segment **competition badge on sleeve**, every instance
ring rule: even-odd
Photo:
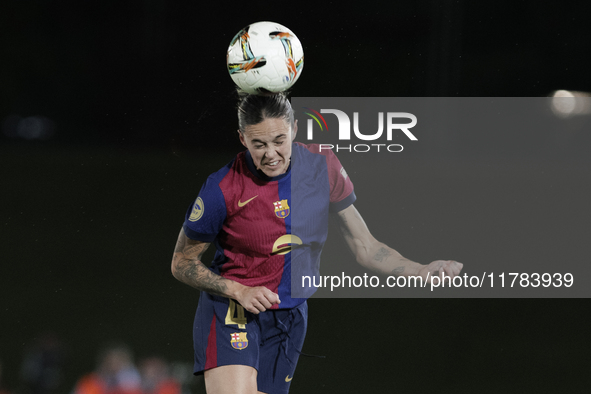
[[[245,332],[241,332],[239,333],[232,333],[231,336],[231,343],[232,347],[236,349],[241,350],[245,349],[248,345],[248,341],[246,337],[247,333]]]
[[[285,199],[273,203],[274,205],[275,213],[277,217],[281,218],[285,218],[289,215],[290,211],[290,207],[289,207],[287,199]]]
[[[204,209],[204,205],[203,200],[199,197],[198,197],[194,204],[189,220],[190,221],[194,222],[198,220],[202,217]]]

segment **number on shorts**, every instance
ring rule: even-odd
[[[247,320],[244,313],[244,308],[240,304],[236,304],[234,300],[230,299],[229,304],[228,311],[225,320],[225,325],[232,325],[236,324],[241,329],[245,329],[246,327]]]

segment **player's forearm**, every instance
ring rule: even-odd
[[[355,207],[352,205],[347,208],[339,212],[337,216],[339,220],[340,228],[346,241],[359,264],[376,272],[388,275],[405,276],[418,275],[420,271],[424,266],[405,258],[395,250],[378,241],[372,236],[363,219]]]
[[[210,243],[189,239],[181,228],[173,256],[171,270],[174,277],[180,281],[199,290],[207,292],[211,294],[231,298],[235,298],[238,293],[244,286],[234,281],[222,277],[214,273],[203,264],[201,260]]]
[[[361,265],[379,273],[387,275],[404,276],[412,276],[419,275],[419,271],[423,266],[423,265],[410,260],[402,256],[400,253],[384,244],[376,241],[367,251],[364,255],[363,258],[358,260]]]
[[[173,260],[172,269],[173,276],[178,280],[198,290],[207,292],[211,294],[231,298],[235,298],[237,294],[243,286],[236,282],[222,277],[214,273],[209,269],[199,260],[185,258],[181,255],[175,253]]]

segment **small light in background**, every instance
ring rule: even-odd
[[[562,118],[566,118],[578,115],[582,115],[591,114],[591,93],[563,90],[558,90],[552,93],[551,108],[555,115]]]
[[[11,115],[6,117],[2,123],[2,128],[3,134],[10,138],[18,138],[28,140],[46,140],[50,139],[54,136],[55,124],[51,119],[43,116],[37,116],[21,117],[17,115]]]

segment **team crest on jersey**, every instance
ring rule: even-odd
[[[287,199],[285,199],[273,203],[276,216],[280,218],[285,218],[289,215],[290,211],[290,207],[289,207]]]
[[[241,350],[245,349],[248,345],[248,341],[246,337],[247,333],[245,332],[241,332],[239,333],[232,333],[231,336],[231,343],[232,347],[236,349]]]
[[[194,222],[198,220],[202,217],[204,210],[204,205],[203,200],[199,197],[198,197],[195,202],[190,216],[188,220]]]

